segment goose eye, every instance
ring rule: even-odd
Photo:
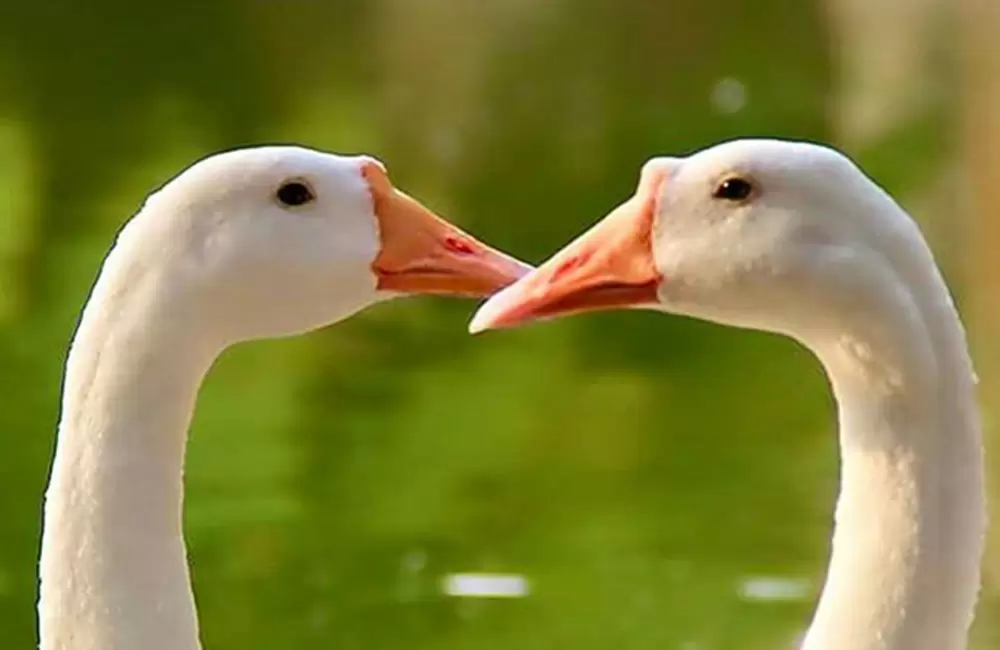
[[[277,200],[285,206],[292,207],[300,206],[310,202],[315,199],[313,192],[307,185],[299,181],[292,181],[284,184],[277,190],[276,195]]]
[[[713,194],[714,198],[730,201],[742,201],[747,199],[753,192],[753,186],[749,181],[737,177],[733,177],[725,180],[720,183]]]

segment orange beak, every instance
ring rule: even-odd
[[[414,294],[431,294],[485,297],[509,285],[530,271],[531,267],[482,243],[436,215],[417,201],[393,187],[384,169],[374,159],[362,163],[362,173],[369,185],[380,230],[381,248],[372,266],[377,278],[377,288],[381,290]]]
[[[635,196],[619,206],[600,222],[545,262],[538,268],[491,298],[480,307],[469,326],[471,333],[513,326],[536,320],[588,311],[651,305],[657,303],[657,290],[662,278],[655,265],[652,247],[652,232],[659,187],[666,176],[656,169],[645,172]]]

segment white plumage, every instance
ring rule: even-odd
[[[785,334],[809,347],[824,365],[838,403],[842,468],[831,559],[825,587],[803,647],[808,650],[964,650],[979,588],[979,571],[986,525],[980,428],[965,334],[947,287],[915,222],[884,192],[843,155],[818,145],[770,140],[742,140],[717,145],[684,158],[655,158],[644,167],[637,193],[605,219],[530,274],[487,301],[469,324],[472,332],[574,312],[613,307],[640,307]]]
[[[199,632],[182,531],[183,469],[187,432],[199,385],[216,357],[228,346],[243,340],[297,334],[346,318],[366,306],[395,295],[421,293],[485,296],[520,276],[527,267],[477,242],[392,187],[381,164],[366,156],[344,157],[293,147],[262,147],[219,154],[197,163],[157,192],[125,227],[106,260],[82,316],[67,362],[57,446],[46,497],[40,568],[39,626],[41,650],[194,650],[199,647]]]

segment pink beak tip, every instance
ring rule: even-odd
[[[488,330],[501,328],[509,322],[513,303],[511,289],[518,283],[515,283],[495,294],[479,307],[468,325],[469,334],[477,334]]]

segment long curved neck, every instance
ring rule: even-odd
[[[884,318],[865,321],[849,333],[813,346],[827,370],[840,408],[841,490],[836,510],[836,528],[827,580],[816,614],[803,646],[804,650],[964,650],[979,588],[979,570],[986,524],[980,431],[974,393],[975,381],[966,346],[964,332],[942,279],[931,262],[900,302],[882,312]]]
[[[188,312],[170,296],[169,284],[159,275],[113,250],[86,308],[68,358],[57,446],[46,497],[40,568],[39,628],[41,650],[198,650],[198,628],[182,533],[183,467],[187,432],[199,383],[216,355],[182,327]]]

